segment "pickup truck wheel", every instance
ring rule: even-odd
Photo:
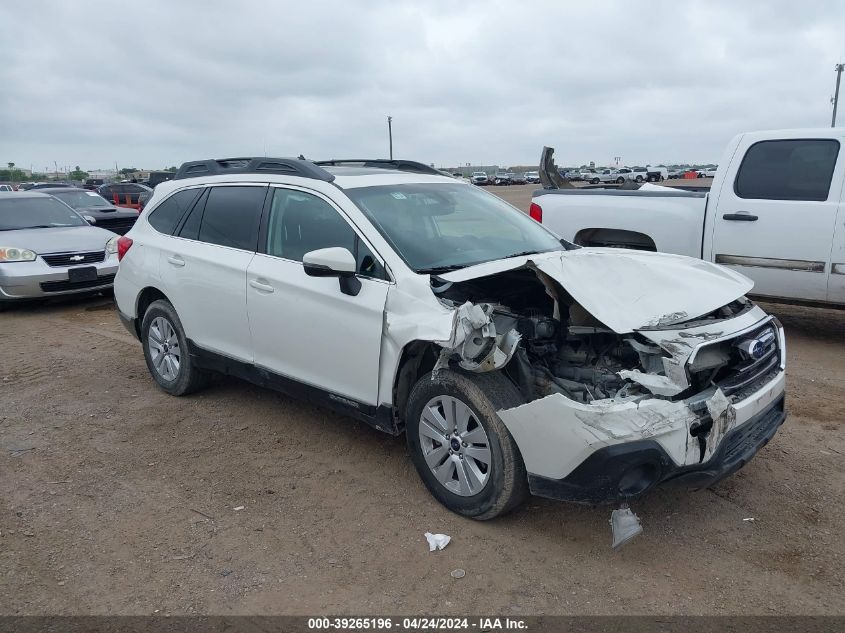
[[[625,180],[624,178],[620,177],[616,179],[616,183],[622,185],[620,184],[624,184]]]
[[[591,180],[590,183],[594,185],[599,184],[599,182],[600,182],[598,178],[595,178]]]
[[[189,353],[186,336],[178,315],[172,305],[164,300],[157,300],[150,305],[143,316],[141,328],[141,338],[145,360],[150,373],[160,388],[171,395],[178,396],[186,395],[201,388],[207,384],[208,374],[196,367]]]
[[[643,181],[643,180],[642,176],[638,176],[640,175],[636,176],[635,181],[638,183],[642,183]]]
[[[442,369],[422,376],[412,390],[406,410],[406,438],[413,462],[424,483],[433,496],[451,511],[479,520],[488,520],[512,510],[524,500],[528,493],[526,469],[515,442],[495,411],[523,403],[518,391],[505,376],[498,372],[472,374]]]

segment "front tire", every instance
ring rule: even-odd
[[[171,395],[180,396],[194,392],[207,384],[208,374],[195,366],[188,349],[187,338],[178,315],[172,305],[164,300],[157,300],[150,305],[144,314],[141,327],[141,339],[146,363],[150,373],[160,388]]]
[[[625,179],[620,177],[616,179],[616,183],[620,185],[624,184],[625,180]]]
[[[508,512],[519,505],[528,495],[527,476],[524,463],[515,442],[496,411],[517,406],[524,402],[515,386],[500,372],[472,374],[445,369],[422,376],[413,389],[406,410],[406,438],[413,462],[424,483],[433,496],[451,511],[479,520],[487,520]]]

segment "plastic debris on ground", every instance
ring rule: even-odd
[[[450,536],[443,534],[433,534],[426,531],[425,536],[429,545],[429,551],[432,552],[436,550],[441,550],[445,548],[451,540]]]

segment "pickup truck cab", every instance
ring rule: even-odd
[[[581,245],[623,247],[693,256],[728,267],[753,280],[755,296],[799,302],[845,304],[845,204],[843,200],[845,161],[842,150],[845,128],[827,128],[768,131],[739,134],[728,144],[709,193],[699,193],[648,184],[636,191],[545,189],[534,193],[532,214],[560,236]]]

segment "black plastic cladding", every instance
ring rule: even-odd
[[[336,177],[313,162],[303,159],[291,158],[242,157],[240,158],[212,159],[186,162],[182,164],[174,176],[173,180],[212,175],[267,173],[291,175],[329,182],[333,182]]]

